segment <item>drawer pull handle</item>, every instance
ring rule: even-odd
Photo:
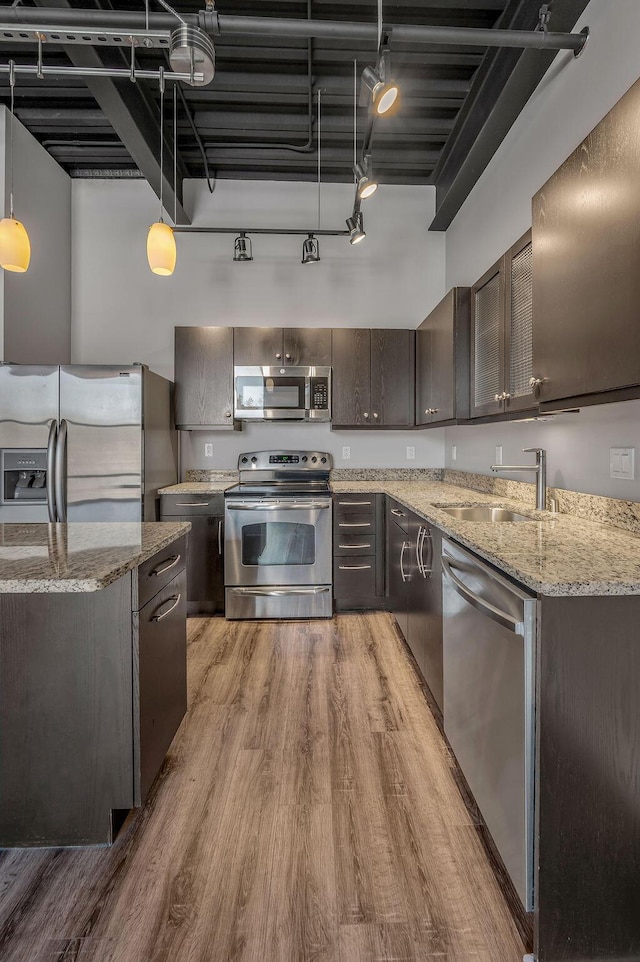
[[[338,504],[342,506],[369,506],[373,503],[370,501],[339,501]]]
[[[152,621],[159,622],[167,616],[179,605],[181,598],[181,594],[178,595],[166,600],[174,603],[169,608],[160,614],[154,614],[151,619]],[[158,610],[156,611],[160,611],[162,604]],[[168,602],[163,602],[163,605],[167,603]]]
[[[343,528],[364,527],[371,528],[371,522],[354,522],[352,523],[339,523],[339,527]]]
[[[210,502],[176,502],[174,506],[208,506]]]
[[[364,548],[371,548],[371,544],[339,544],[339,548],[347,549]]]
[[[371,569],[372,565],[341,565],[338,570],[362,570]]]
[[[156,576],[160,575],[170,569],[174,567],[181,559],[181,555],[177,554],[170,559],[168,563],[164,565],[157,568],[150,572],[150,576]]]
[[[391,514],[395,516],[403,517],[405,516],[404,512],[397,509],[391,509]]]

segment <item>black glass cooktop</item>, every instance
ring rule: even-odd
[[[266,498],[271,497],[275,498],[325,495],[329,493],[330,489],[327,482],[297,481],[287,481],[283,482],[240,483],[224,491],[225,497],[243,497]]]

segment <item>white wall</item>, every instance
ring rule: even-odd
[[[531,226],[531,198],[640,75],[637,39],[640,32],[640,4],[635,0],[592,0],[575,29],[588,25],[592,33],[584,52],[578,59],[567,53],[559,54],[447,232],[446,249],[447,286],[472,284],[509,246]],[[489,466],[495,459],[495,445],[503,445],[504,463],[525,463],[534,456],[521,454],[522,447],[541,446],[549,452],[549,483],[564,488],[640,501],[640,481],[611,480],[609,476],[609,447],[634,446],[640,458],[640,401],[584,409],[578,416],[561,416],[550,422],[488,424],[446,429],[446,466],[489,474]],[[451,445],[457,445],[457,462],[451,461]],[[514,479],[525,480],[529,476],[517,474]]]
[[[50,363],[68,363],[70,359],[71,317],[71,179],[18,121],[14,121],[14,214],[26,227],[31,243],[31,263],[25,274],[0,271],[0,359],[17,363],[45,364]],[[9,147],[6,135],[9,112],[3,107],[0,111],[0,175],[5,212],[9,214]]]

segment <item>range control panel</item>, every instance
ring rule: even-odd
[[[262,451],[260,452],[247,452],[240,455],[238,459],[238,468],[240,472],[264,470],[269,470],[275,474],[279,471],[285,472],[291,469],[298,471],[319,471],[328,472],[332,466],[332,457],[328,452],[308,451]]]

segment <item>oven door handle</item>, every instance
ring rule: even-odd
[[[242,511],[276,511],[323,509],[329,509],[331,506],[331,501],[325,502],[304,502],[250,503],[227,502],[226,506],[229,510]]]
[[[233,593],[255,596],[277,596],[300,595],[316,595],[330,592],[331,586],[319,586],[315,587],[286,588],[280,587],[276,588],[262,587],[232,587]]]

